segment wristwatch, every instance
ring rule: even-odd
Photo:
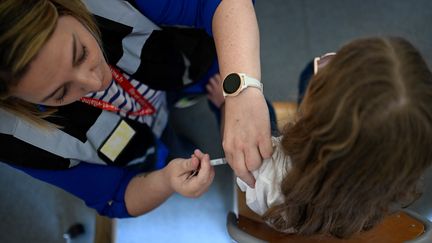
[[[242,73],[231,73],[224,79],[223,84],[223,93],[224,97],[229,96],[236,96],[243,90],[248,87],[253,87],[258,88],[262,93],[263,87],[262,83],[258,80],[248,76],[246,74]]]

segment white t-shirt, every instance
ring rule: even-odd
[[[291,168],[291,161],[289,157],[284,154],[280,145],[281,137],[272,137],[272,142],[274,151],[272,157],[263,161],[262,165],[258,170],[253,172],[253,174],[256,180],[255,188],[251,188],[243,181],[239,178],[237,178],[237,183],[241,190],[246,193],[246,202],[249,208],[259,215],[263,215],[271,206],[277,205],[283,203],[283,197],[281,194],[281,189],[280,185],[284,176]]]

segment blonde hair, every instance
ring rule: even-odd
[[[56,109],[50,108],[45,111],[40,111],[36,105],[14,97],[10,95],[10,88],[18,84],[19,80],[23,77],[28,70],[31,62],[33,61],[54,31],[59,17],[67,15],[72,16],[81,22],[95,37],[100,44],[99,36],[100,34],[95,22],[83,3],[79,0],[2,0],[0,6],[0,107],[16,114],[40,125],[44,124],[43,118],[53,113]]]
[[[264,216],[264,220],[277,229],[283,231],[292,227],[301,234],[329,234],[340,238],[344,238],[373,227],[387,214],[416,199],[420,195],[417,187],[418,179],[432,163],[432,151],[429,147],[432,143],[432,75],[421,55],[409,42],[400,38],[369,38],[354,41],[343,47],[330,62],[311,79],[297,122],[284,128],[282,144],[285,153],[292,159],[292,168],[283,180],[281,190],[284,197],[284,203],[270,208]]]

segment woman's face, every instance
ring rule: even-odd
[[[61,16],[53,34],[35,58],[30,64],[29,69],[23,77],[11,91],[12,96],[16,97],[31,103],[55,106],[65,105],[75,101],[89,93],[103,90],[108,87],[112,79],[111,73],[100,48],[96,40],[86,27],[73,17],[69,16]]]

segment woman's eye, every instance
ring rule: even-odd
[[[82,46],[82,53],[78,60],[77,61],[77,65],[81,65],[80,64],[84,63],[88,56],[88,51],[86,46]]]
[[[63,102],[68,90],[67,91],[67,87],[64,87],[62,90],[61,94],[57,99],[56,97],[56,102],[60,104],[63,103]]]

